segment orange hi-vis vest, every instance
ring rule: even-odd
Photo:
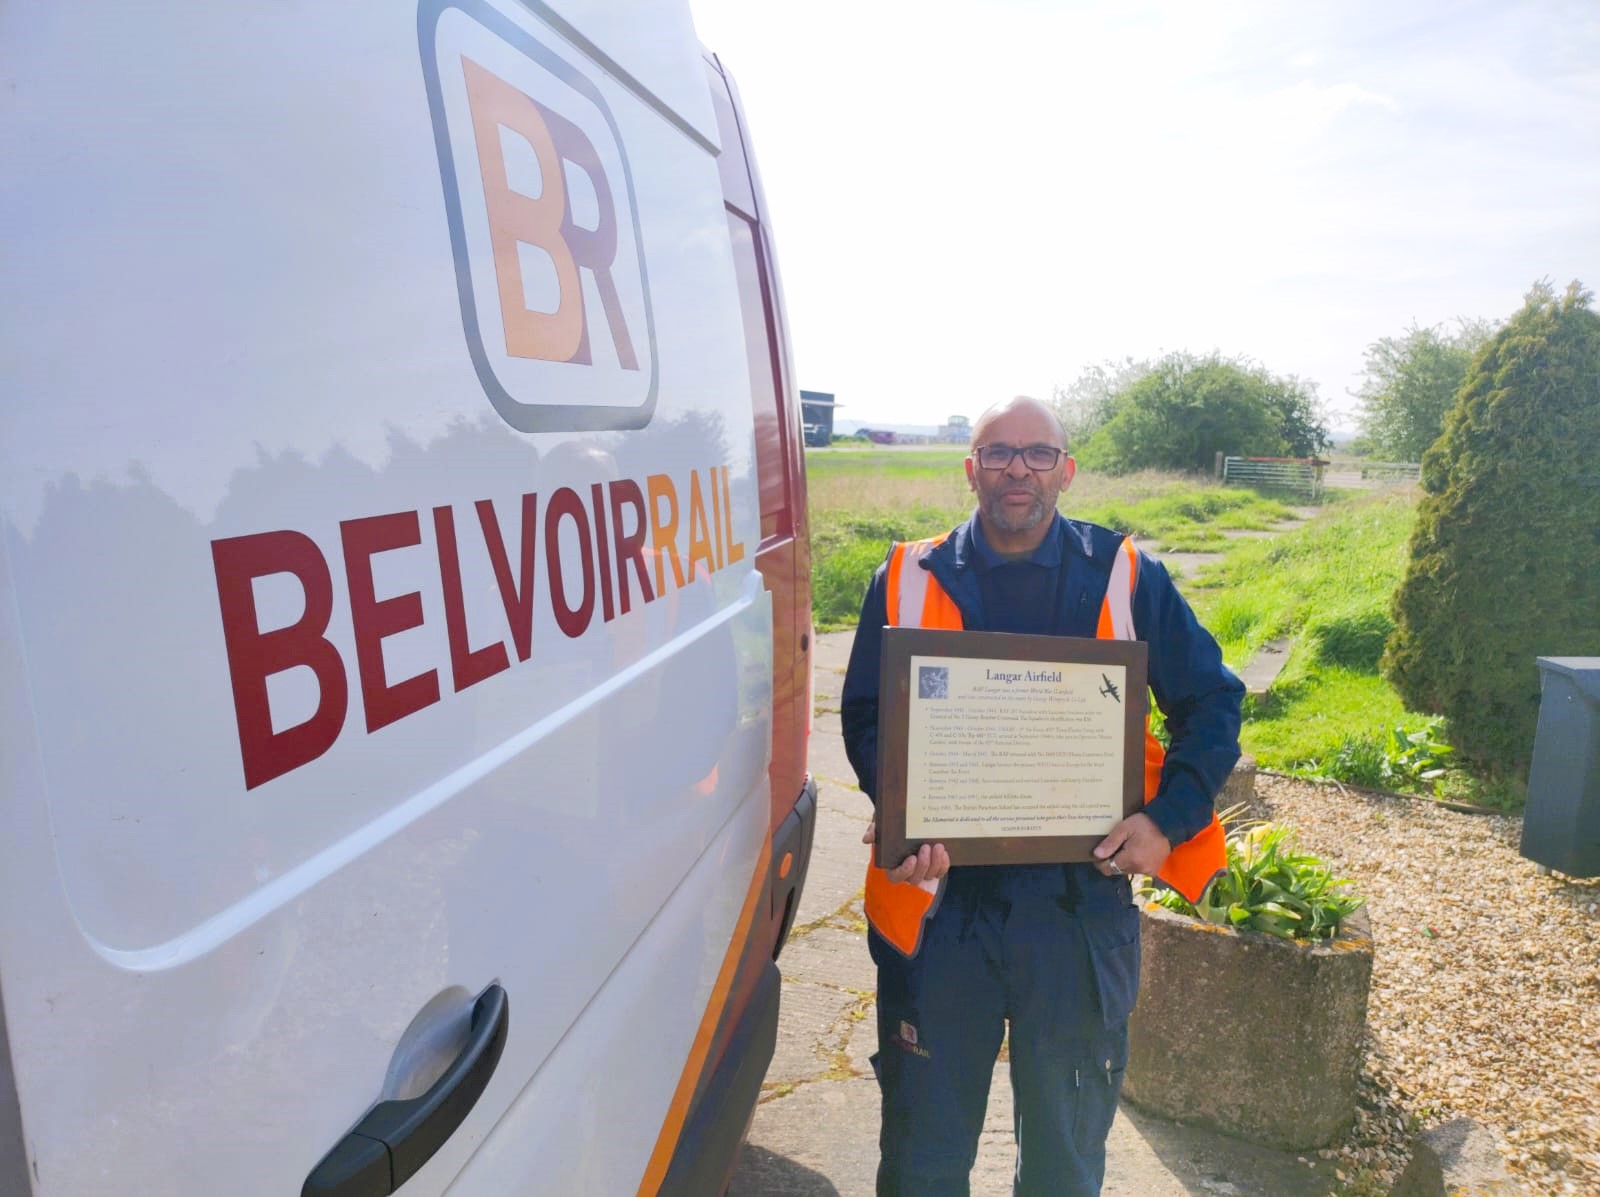
[[[959,609],[934,576],[920,565],[920,560],[945,539],[944,535],[927,540],[899,543],[891,551],[886,574],[886,609],[890,625],[960,630],[964,625]],[[915,884],[891,882],[887,871],[872,864],[869,856],[865,894],[866,915],[877,933],[909,959],[919,950],[923,925],[936,910],[947,878]],[[1157,876],[1194,902],[1214,875],[1225,868],[1225,833],[1214,814],[1208,826],[1190,840],[1175,846]],[[1097,639],[1136,639],[1131,600],[1137,583],[1138,555],[1130,537],[1119,548],[1099,615]],[[1144,784],[1146,803],[1158,792],[1165,751],[1151,733],[1146,722]]]

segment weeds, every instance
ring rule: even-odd
[[[1373,788],[1435,792],[1439,781],[1446,774],[1453,749],[1441,739],[1442,719],[1435,717],[1424,721],[1421,726],[1409,731],[1401,724],[1362,735],[1346,735],[1329,757],[1294,763],[1290,770],[1311,780],[1333,780]]]

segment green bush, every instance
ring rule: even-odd
[[[1111,416],[1076,451],[1084,467],[1120,473],[1145,468],[1210,471],[1216,453],[1308,456],[1330,442],[1315,387],[1296,378],[1275,376],[1258,365],[1213,354],[1203,358],[1186,353],[1169,354],[1111,399]]]
[[[1496,775],[1522,775],[1529,763],[1539,700],[1538,655],[1600,655],[1600,318],[1590,308],[1591,295],[1574,282],[1560,299],[1546,283],[1532,289],[1524,306],[1476,356],[1442,436],[1423,458],[1423,496],[1405,575],[1393,603],[1395,627],[1382,662],[1385,674],[1411,709],[1447,716],[1452,742],[1465,756]]]

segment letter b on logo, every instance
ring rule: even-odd
[[[586,60],[564,58],[537,34],[475,0],[425,0],[422,16],[424,72],[428,82],[468,348],[481,383],[497,410],[512,426],[525,431],[637,428],[649,422],[656,393],[655,345],[637,207],[619,129],[601,91],[605,73]]]

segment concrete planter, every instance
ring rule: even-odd
[[[1256,758],[1245,753],[1237,761],[1224,785],[1214,800],[1214,809],[1220,813],[1239,803],[1252,801],[1255,797],[1258,768]]]
[[[1371,932],[1365,908],[1358,910],[1335,941],[1312,944],[1214,926],[1152,906],[1142,911],[1143,973],[1137,1007],[1130,1021],[1130,1050],[1124,1093],[1135,1105],[1169,1119],[1205,1126],[1280,1149],[1299,1150],[1327,1145],[1353,1122],[1373,956]]]

